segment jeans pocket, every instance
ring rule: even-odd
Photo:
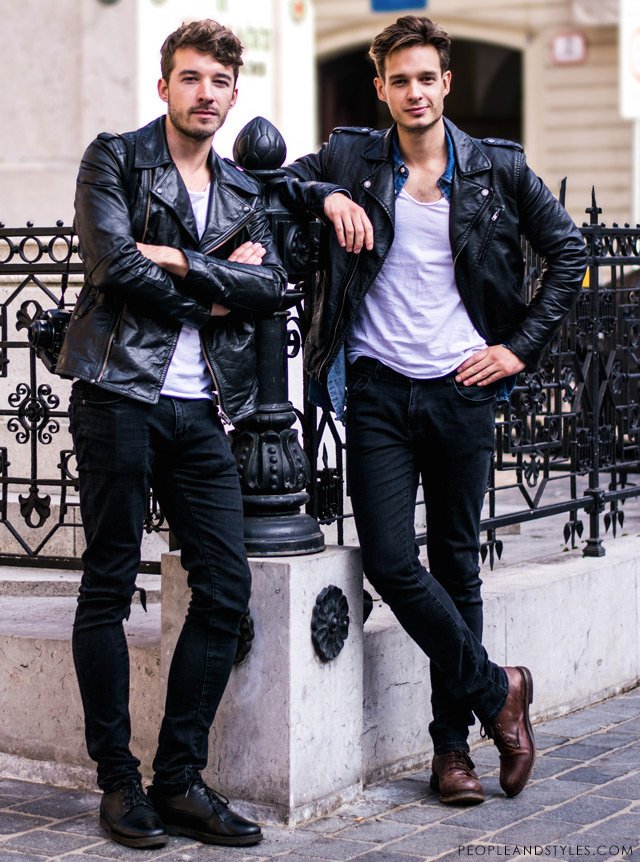
[[[466,386],[452,378],[452,382],[455,390],[460,397],[465,401],[472,403],[488,403],[496,400],[496,396],[498,389],[498,383],[492,383],[485,386],[471,385]]]
[[[372,374],[368,372],[361,372],[350,370],[347,373],[347,394],[354,395],[365,391],[371,382],[372,380]]]
[[[91,407],[110,406],[122,403],[128,400],[126,396],[83,381],[80,381],[73,386],[72,393],[72,399],[76,404],[80,404]]]

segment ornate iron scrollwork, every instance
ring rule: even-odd
[[[32,433],[37,433],[38,441],[46,445],[52,442],[53,435],[60,431],[60,425],[58,421],[51,417],[51,411],[57,409],[60,403],[59,397],[53,393],[50,385],[44,384],[38,386],[35,397],[27,384],[21,383],[17,387],[15,392],[9,395],[8,402],[13,407],[17,407],[17,416],[10,418],[7,424],[7,429],[16,435],[16,440],[20,443],[27,443],[30,439]]]
[[[537,373],[524,374],[524,385],[526,387],[521,396],[522,407],[528,415],[537,414],[542,411],[546,403],[547,397],[543,382],[542,375]]]
[[[520,375],[496,425],[496,446],[489,486],[491,510],[481,529],[489,533],[480,553],[493,564],[503,550],[495,529],[537,517],[565,512],[564,539],[573,546],[581,538],[589,555],[604,554],[599,537],[601,523],[613,533],[623,525],[622,500],[639,496],[640,428],[640,227],[601,224],[594,192],[582,234],[590,257],[587,278],[573,309],[543,354],[539,370]],[[237,142],[246,167],[263,175],[272,232],[292,283],[277,320],[260,320],[256,341],[261,352],[260,412],[236,429],[235,440],[253,553],[305,553],[322,549],[324,541],[316,521],[334,523],[338,544],[344,541],[343,525],[352,514],[344,512],[344,434],[328,411],[317,411],[308,404],[298,410],[288,401],[287,362],[300,354],[310,319],[309,299],[317,273],[322,224],[290,214],[279,201],[278,178],[285,153],[284,140],[267,121],[259,118],[244,129]],[[64,518],[76,505],[77,479],[66,434],[66,410],[57,403],[61,391],[39,382],[41,369],[32,354],[25,363],[29,342],[16,339],[10,323],[21,333],[42,307],[62,302],[67,279],[79,286],[83,271],[71,228],[59,223],[53,228],[0,228],[0,275],[16,278],[0,305],[0,377],[10,378],[0,410],[7,431],[0,454],[2,524],[20,545],[19,558],[47,556],[46,544],[59,528],[80,525]],[[528,302],[537,290],[546,265],[525,242],[523,299]],[[41,544],[31,547],[12,522],[15,500],[28,528],[41,526],[59,508],[60,516]],[[41,446],[66,438],[58,455],[59,477],[49,478],[56,452],[43,459]],[[162,514],[152,499],[145,523],[146,531],[164,530]],[[589,524],[584,528],[577,515],[588,506]],[[514,511],[514,493],[523,499],[519,511]],[[509,499],[504,515],[494,503]],[[146,570],[159,569],[157,561],[145,561]],[[0,554],[4,562],[15,561],[16,554]],[[23,383],[16,369],[29,368]],[[51,500],[41,492],[45,477]],[[302,428],[302,447],[294,439]],[[80,561],[69,558],[64,563],[78,566]],[[333,450],[330,464],[325,443]]]

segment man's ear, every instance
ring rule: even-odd
[[[164,78],[159,78],[157,87],[160,99],[165,102],[168,102],[168,87],[167,83]]]
[[[376,77],[373,82],[377,93],[378,99],[386,103],[386,95],[384,83],[384,80],[378,77]]]

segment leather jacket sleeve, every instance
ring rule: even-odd
[[[75,207],[76,213],[75,223],[87,276],[94,288],[103,293],[118,298],[144,315],[201,328],[209,323],[211,303],[216,302],[230,307],[264,314],[277,308],[286,287],[286,276],[273,247],[264,208],[260,205],[247,227],[252,239],[260,239],[268,248],[261,266],[234,263],[184,249],[190,271],[184,279],[173,276],[138,251],[132,227],[127,179],[125,144],[120,139],[99,137],[89,145],[81,162],[76,189]]]
[[[326,220],[323,207],[326,197],[335,192],[340,192],[351,198],[350,192],[342,186],[323,181],[327,174],[326,160],[329,152],[327,144],[324,144],[318,152],[301,157],[284,168],[285,176],[278,183],[278,189],[282,200],[285,206],[307,210],[317,217]]]
[[[510,336],[507,346],[530,366],[534,365],[543,349],[551,339],[570,310],[580,290],[587,263],[587,253],[583,237],[567,212],[542,181],[528,166],[522,155],[522,169],[517,181],[516,191],[521,233],[529,240],[533,249],[544,258],[544,268],[528,307],[526,316],[519,327]]]
[[[214,257],[208,254],[183,248],[190,269],[182,282],[186,290],[198,292],[203,289],[207,291],[211,303],[216,302],[230,309],[260,315],[268,315],[278,310],[287,285],[287,277],[276,250],[263,202],[259,198],[255,213],[247,226],[251,241],[261,243],[267,250],[259,266],[234,262]]]
[[[81,162],[76,186],[75,209],[75,223],[87,277],[95,288],[106,295],[110,294],[132,305],[149,316],[157,316],[200,328],[210,320],[209,309],[177,289],[173,279],[167,272],[144,256],[138,251],[132,230],[129,199],[125,179],[125,151],[113,140],[97,138],[87,148]]]

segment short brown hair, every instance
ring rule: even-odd
[[[385,70],[385,60],[391,54],[402,49],[419,45],[432,45],[439,55],[441,70],[444,74],[449,68],[451,39],[442,27],[426,17],[411,15],[399,17],[395,23],[388,26],[374,38],[369,51],[369,55],[375,64],[377,73],[380,78],[384,78]]]
[[[184,23],[166,38],[161,48],[161,73],[164,80],[168,81],[174,65],[174,54],[179,48],[190,47],[210,55],[222,65],[233,68],[234,80],[237,80],[239,69],[243,62],[241,58],[243,47],[239,39],[231,30],[211,18]]]

